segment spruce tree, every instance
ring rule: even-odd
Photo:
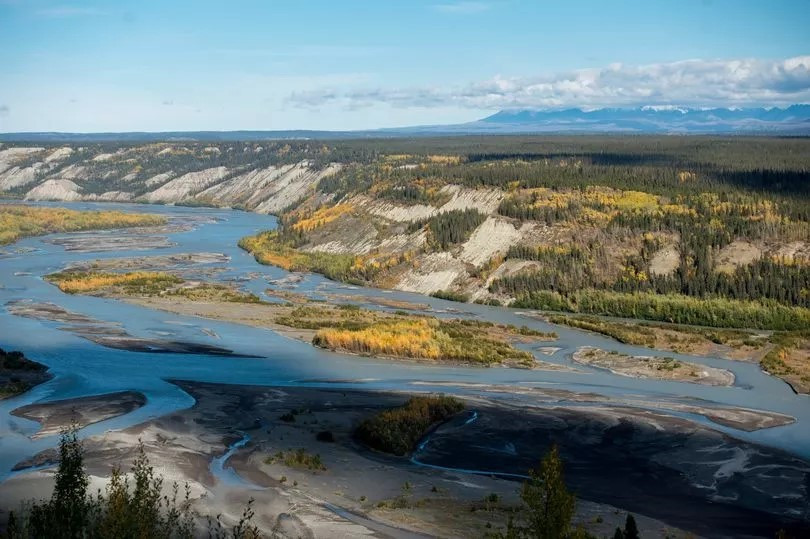
[[[626,519],[624,531],[624,539],[640,539],[638,529],[634,518],[632,514],[628,514]]]

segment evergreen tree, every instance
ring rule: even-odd
[[[185,498],[180,501],[177,483],[173,485],[172,495],[162,494],[163,478],[155,473],[141,443],[131,470],[133,482],[117,468],[113,470],[106,492],[91,496],[87,494],[88,480],[83,464],[83,451],[75,426],[62,433],[59,450],[60,460],[50,500],[32,503],[29,510],[18,517],[12,512],[9,516],[6,535],[9,539],[189,539],[199,535],[190,508],[190,488],[186,485]],[[217,539],[256,539],[262,536],[252,521],[254,515],[251,498],[237,525],[227,529],[218,518],[208,520],[208,535]]]
[[[83,466],[83,449],[74,426],[62,433],[59,448],[60,462],[55,477],[55,484],[51,499],[43,504],[32,506],[29,522],[31,536],[69,539],[83,537],[89,518],[87,499],[88,479]]]
[[[625,526],[623,535],[624,539],[640,539],[639,532],[634,518],[632,514],[628,514],[626,518]]]
[[[572,530],[571,523],[575,508],[575,496],[569,492],[564,482],[563,467],[558,448],[555,444],[541,462],[539,469],[529,470],[529,479],[522,487],[521,496],[524,506],[524,518],[522,523],[518,524],[510,520],[505,537],[509,539],[518,538],[548,539],[558,539],[572,537],[588,537],[585,531],[581,529]]]

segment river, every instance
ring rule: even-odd
[[[15,463],[57,443],[54,436],[31,440],[39,425],[9,413],[26,404],[126,390],[140,391],[147,396],[147,404],[131,413],[85,427],[82,437],[124,427],[194,405],[192,397],[166,380],[176,379],[233,384],[335,386],[369,389],[425,390],[415,383],[433,382],[429,389],[465,393],[476,389],[452,384],[502,384],[536,386],[601,394],[637,406],[664,401],[752,408],[792,415],[798,420],[790,425],[746,432],[710,423],[712,427],[743,439],[782,449],[810,459],[810,402],[806,396],[796,395],[787,384],[762,372],[756,364],[664,352],[664,355],[733,371],[737,379],[733,387],[714,387],[678,382],[635,379],[577,365],[581,372],[437,366],[356,357],[328,352],[264,329],[170,314],[108,299],[64,294],[41,278],[71,263],[100,258],[196,252],[225,253],[231,260],[217,278],[234,282],[263,297],[269,281],[289,275],[279,268],[260,265],[236,245],[240,237],[276,226],[273,216],[221,209],[90,203],[57,203],[59,207],[147,212],[168,216],[171,223],[188,223],[189,229],[169,233],[170,247],[98,252],[67,251],[63,246],[48,242],[56,235],[25,239],[0,250],[0,347],[19,350],[50,368],[54,378],[24,394],[0,402],[0,478],[8,477]],[[559,342],[546,343],[561,349],[551,356],[538,355],[538,359],[570,365],[570,354],[580,346],[593,346],[633,354],[650,355],[650,349],[625,345],[602,336],[532,320],[513,309],[450,302],[415,294],[348,286],[308,273],[295,290],[316,297],[326,292],[352,296],[380,296],[431,305],[434,314],[458,316],[454,309],[481,319],[521,325],[559,333]],[[228,348],[245,357],[133,352],[107,348],[58,328],[61,324],[14,316],[5,309],[6,303],[20,299],[52,303],[103,321],[117,322],[134,336],[155,338],[171,333],[171,338]],[[709,425],[704,416],[679,413],[683,416]]]

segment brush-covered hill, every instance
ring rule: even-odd
[[[616,297],[670,295],[697,301],[739,300],[733,320],[723,320],[730,306],[711,304],[714,325],[793,326],[795,319],[763,322],[755,311],[758,305],[810,308],[810,140],[801,138],[618,137],[539,137],[535,136],[202,143],[0,145],[0,192],[29,200],[105,200],[237,207],[281,216],[281,231],[243,242],[263,261],[294,269],[318,271],[330,277],[428,294],[439,293],[465,300],[542,308],[618,314],[638,311],[639,317],[668,319],[670,304],[616,305]]]

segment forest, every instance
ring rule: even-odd
[[[808,321],[810,301],[810,140],[801,138],[636,137],[628,136],[538,137],[520,136],[334,142],[334,157],[347,158],[343,171],[320,180],[315,195],[283,214],[278,239],[286,238],[287,254],[280,258],[281,249],[269,249],[275,254],[257,254],[257,259],[323,273],[339,280],[386,286],[404,268],[423,262],[425,253],[448,252],[455,256],[488,217],[535,231],[507,244],[485,264],[465,262],[468,277],[433,293],[440,297],[582,313],[646,318],[652,320],[726,327],[795,329]],[[315,262],[313,251],[302,252],[299,247],[317,245],[319,235],[337,232],[349,207],[354,218],[363,218],[358,196],[405,208],[435,208],[431,216],[410,220],[405,228],[379,224],[377,237],[383,240],[389,235],[426,233],[425,243],[417,250],[347,254],[319,253]],[[500,200],[492,214],[475,206],[443,208],[459,187],[472,193],[495,192]],[[495,272],[502,263],[527,261],[518,272]],[[483,285],[487,294],[473,293]]]

